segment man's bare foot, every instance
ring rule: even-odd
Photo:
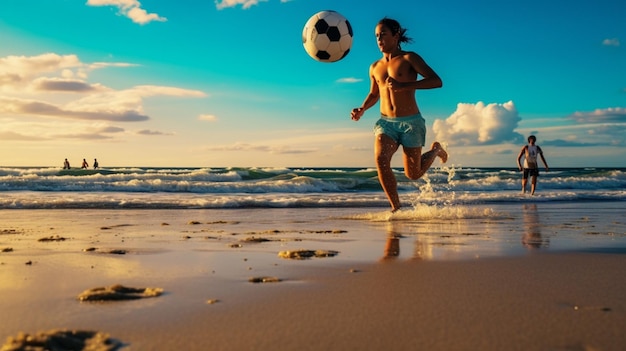
[[[441,159],[442,163],[446,163],[448,158],[448,154],[447,153],[444,149],[439,142],[434,142],[431,147],[431,150],[437,150],[437,157],[438,155]]]

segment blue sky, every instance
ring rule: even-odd
[[[449,0],[426,2],[406,0],[387,2],[364,0],[205,0],[3,0],[0,6],[0,166],[61,166],[65,157],[78,167],[80,160],[97,158],[102,166],[142,166],[219,167],[224,166],[373,167],[373,125],[379,114],[376,105],[357,123],[350,119],[350,110],[360,105],[369,89],[368,66],[380,57],[373,31],[378,20],[385,16],[397,19],[415,41],[403,48],[418,52],[443,79],[443,89],[417,91],[416,96],[428,126],[427,145],[436,140],[447,146],[452,166],[515,167],[515,159],[528,134],[535,133],[551,167],[626,167],[626,2],[610,0],[579,1],[479,1]],[[301,44],[302,27],[312,14],[328,8],[339,12],[349,19],[355,33],[350,55],[336,63],[320,63],[308,57]],[[402,165],[398,154],[394,165]]]

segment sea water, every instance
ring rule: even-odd
[[[0,167],[0,209],[127,208],[174,209],[283,208],[332,208],[336,207],[385,208],[389,206],[378,180],[376,170],[371,168],[193,168],[119,167],[92,170],[75,169],[67,170],[51,167]],[[565,202],[626,201],[626,168],[557,168],[540,174],[535,195],[521,194],[521,173],[517,169],[497,168],[467,168],[443,167],[432,169],[421,179],[415,181],[407,179],[400,169],[395,169],[399,192],[404,205],[450,206],[455,205],[519,203],[531,199],[535,202]]]

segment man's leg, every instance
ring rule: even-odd
[[[385,134],[378,134],[375,139],[375,157],[378,173],[378,177],[382,187],[385,192],[392,207],[392,211],[396,211],[401,207],[397,190],[397,182],[391,166],[391,161],[393,154],[398,150],[398,144]]]
[[[531,186],[531,195],[534,195],[537,181],[537,176],[535,173],[532,177]]]
[[[442,163],[447,162],[448,154],[438,142],[434,142],[431,147],[431,149],[422,155],[421,153],[422,147],[411,148],[403,147],[404,153],[404,157],[405,175],[410,179],[415,180],[421,178],[431,166],[437,157],[441,158]]]

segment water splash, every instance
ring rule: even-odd
[[[508,218],[509,216],[502,213],[498,213],[491,208],[483,208],[472,206],[450,205],[452,206],[426,205],[418,205],[411,208],[400,210],[392,213],[391,211],[375,212],[371,212],[354,215],[342,218],[345,219],[364,220],[376,222],[401,221],[426,221],[435,220],[439,221],[444,220],[475,219],[489,219]]]
[[[449,206],[455,204],[456,196],[455,188],[456,184],[455,177],[457,169],[454,165],[439,168],[433,173],[433,177],[440,178],[442,174],[446,175],[445,181],[441,180],[434,183],[428,173],[421,179],[425,182],[418,187],[419,191],[410,195],[410,201],[413,207],[416,207],[420,205]],[[462,168],[458,167],[459,171]]]
[[[368,213],[354,216],[353,219],[358,219],[374,221],[412,221],[445,220],[473,219],[488,218],[492,219],[497,217],[501,218],[508,217],[504,214],[497,214],[492,208],[480,208],[460,205],[456,204],[456,193],[454,189],[456,185],[455,177],[457,170],[463,169],[459,166],[452,165],[441,167],[435,170],[431,174],[427,173],[421,178],[423,184],[417,186],[418,191],[413,193],[408,194],[411,208],[407,209],[402,209],[393,213],[389,211],[374,213]],[[447,175],[445,181],[433,181],[433,178],[439,179],[441,174]]]

